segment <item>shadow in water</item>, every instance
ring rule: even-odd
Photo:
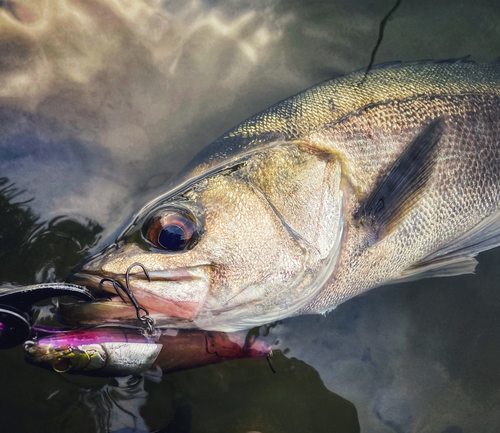
[[[287,358],[279,351],[272,361],[277,373],[273,375],[265,360],[240,360],[172,374],[155,381],[147,377],[131,381],[129,377],[118,380],[65,375],[60,375],[19,363],[20,348],[9,350],[3,366],[11,366],[17,370],[13,378],[0,377],[1,389],[17,389],[14,393],[3,392],[0,398],[1,407],[9,407],[11,416],[2,418],[2,430],[44,433],[72,432],[76,433],[103,432],[212,433],[226,433],[271,432],[279,433],[312,432],[354,433],[360,431],[356,408],[352,403],[327,389],[316,370],[302,361]]]
[[[94,415],[98,432],[143,432],[151,430],[160,433],[229,432],[233,433],[260,432],[338,432],[347,433],[360,431],[356,410],[353,404],[328,390],[315,370],[303,362],[293,358],[289,360],[279,351],[272,362],[278,373],[272,374],[265,360],[244,360],[187,371],[165,376],[160,383],[146,379],[131,380],[125,378],[113,384],[108,384],[97,390],[83,391],[81,399]]]
[[[90,220],[85,220],[81,222],[61,216],[54,218],[48,222],[43,222],[29,207],[30,200],[21,199],[22,191],[17,190],[14,185],[5,177],[0,179],[0,246],[0,284],[4,283],[24,285],[64,279],[70,270],[84,258],[89,248],[95,245],[99,239],[98,235],[103,230],[100,225]]]

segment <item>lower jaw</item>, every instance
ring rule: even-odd
[[[92,310],[100,316],[107,316],[116,320],[137,318],[137,313],[135,308],[130,302],[124,302],[118,297],[116,292],[112,285],[108,283],[105,285],[101,284],[102,276],[94,275],[84,275],[78,274],[72,276],[71,281],[73,283],[85,286],[98,296],[109,298],[110,293],[120,302],[98,302],[99,305],[94,308],[89,303],[88,308],[79,308],[82,310],[87,310],[87,314],[90,314]],[[174,319],[194,320],[202,308],[204,303],[204,298],[199,301],[190,301],[174,300],[160,296],[138,287],[132,285],[131,290],[135,298],[141,307],[147,309],[150,314],[166,316]],[[83,304],[75,304],[76,308],[81,307]],[[123,294],[126,299],[127,295]]]

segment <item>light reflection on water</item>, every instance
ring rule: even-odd
[[[134,210],[163,190],[174,175],[197,151],[248,116],[319,81],[366,66],[377,37],[379,22],[394,2],[231,1],[111,2],[24,2],[14,17],[9,9],[0,11],[0,74],[3,84],[0,93],[0,176],[9,178],[22,193],[3,206],[0,242],[0,281],[23,284],[50,279],[62,280],[98,237],[112,233]],[[481,254],[478,274],[381,288],[345,303],[328,316],[300,317],[283,321],[271,331],[279,340],[277,348],[290,350],[286,358],[278,353],[274,363],[277,373],[273,375],[264,360],[244,360],[171,375],[156,383],[147,378],[129,389],[114,382],[61,376],[24,364],[20,348],[2,352],[1,401],[2,425],[9,431],[81,431],[130,428],[172,431],[357,431],[352,406],[338,394],[355,404],[363,432],[488,432],[500,429],[498,354],[500,300],[498,262],[498,251]],[[376,61],[461,57],[469,53],[479,62],[500,56],[500,9],[496,2],[428,2],[404,2],[388,25]],[[11,206],[29,199],[29,204]],[[31,231],[40,222],[36,236]]]
[[[144,378],[134,378],[127,377],[114,379],[114,383],[104,385],[97,388],[81,389],[80,400],[90,409],[98,431],[148,431],[148,427],[140,413],[141,408],[146,404],[147,400],[148,394],[144,388]]]

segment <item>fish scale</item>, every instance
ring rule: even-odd
[[[271,131],[283,133],[288,139],[299,138],[330,123],[337,121],[363,107],[378,104],[392,100],[402,100],[422,96],[451,95],[469,93],[499,95],[500,63],[478,64],[470,62],[448,63],[423,62],[423,63],[392,65],[385,68],[373,70],[366,75],[364,70],[339,78],[327,81],[287,99],[252,117],[222,136],[220,141],[230,137],[255,137]]]
[[[443,116],[449,116],[448,128],[442,139],[437,166],[424,195],[415,208],[399,225],[395,232],[368,252],[360,249],[361,240],[352,238],[344,243],[348,249],[341,257],[337,272],[319,297],[302,311],[315,311],[333,304],[337,305],[358,294],[391,280],[397,280],[399,275],[406,269],[425,259],[427,255],[443,246],[452,239],[464,234],[486,217],[498,210],[500,199],[499,181],[500,169],[498,120],[500,120],[500,99],[495,96],[470,94],[453,96],[448,94],[443,97],[422,97],[387,103],[361,110],[312,137],[312,141],[321,143],[324,150],[333,148],[336,153],[340,152],[349,177],[360,193],[361,198],[368,195],[385,174],[386,170],[394,161],[395,157],[420,130],[428,119]],[[362,147],[353,139],[356,135],[367,136],[375,130],[374,125],[380,125],[381,131],[377,138],[377,145]],[[391,127],[397,120],[405,126],[400,129]],[[474,127],[479,123],[484,127],[479,135]],[[362,257],[357,257],[355,250],[360,250]]]
[[[385,102],[410,100],[424,96],[435,97],[440,95],[446,98],[469,93],[500,96],[500,62],[496,61],[484,64],[477,64],[466,59],[431,62],[430,61],[384,65],[380,68],[374,67],[367,75],[364,69],[345,76],[326,81],[282,101],[251,117],[226,133],[205,148],[186,167],[180,177],[187,178],[200,174],[221,165],[231,157],[260,147],[265,143],[280,137],[284,140],[307,140],[310,134],[320,131],[330,124],[351,116],[360,109],[372,107]]]

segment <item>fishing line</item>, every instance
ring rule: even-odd
[[[271,359],[272,355],[272,351],[271,354],[266,357],[268,364],[272,372],[275,374],[276,372],[272,365],[270,357]]]
[[[400,6],[402,0],[397,0],[393,7],[384,18],[380,23],[378,40],[372,52],[371,58],[362,80],[359,85],[360,86],[363,84],[375,61],[376,54],[381,44],[383,38],[385,27],[392,15]]]

